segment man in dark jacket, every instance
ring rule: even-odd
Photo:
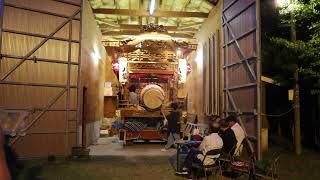
[[[236,147],[237,141],[236,137],[233,131],[228,125],[228,124],[225,119],[221,119],[219,123],[220,123],[220,137],[222,138],[223,142],[223,153],[230,154],[232,154],[233,156]]]
[[[175,141],[180,139],[180,119],[181,115],[179,111],[177,111],[178,107],[178,103],[172,103],[171,106],[172,110],[173,109],[168,116],[166,116],[167,121],[168,125],[168,135],[167,144],[166,144],[164,149],[161,150],[164,151],[165,151],[172,147],[174,144],[175,146]]]

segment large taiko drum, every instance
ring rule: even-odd
[[[165,93],[164,92],[160,86],[154,84],[150,84],[150,85],[145,86],[141,91],[140,99],[146,109],[150,111],[155,111],[161,108],[162,105],[165,97]]]

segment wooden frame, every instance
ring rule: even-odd
[[[103,8],[99,8],[97,9],[93,9],[93,13],[98,14],[108,14],[117,15],[130,16],[149,17],[150,15],[148,11],[144,10],[124,9],[113,9]],[[162,11],[158,10],[154,12],[153,17],[173,17],[188,18],[192,17],[199,18],[207,18],[209,14],[208,13],[196,12],[188,12],[168,11]]]

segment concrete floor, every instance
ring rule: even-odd
[[[111,156],[132,157],[137,157],[141,156],[152,157],[158,156],[165,157],[169,157],[173,156],[176,152],[176,150],[175,149],[171,149],[165,152],[160,151],[164,146],[164,144],[158,144],[135,143],[134,144],[123,147],[122,143],[120,142],[119,141],[117,137],[104,137],[106,138],[101,138],[99,139],[97,144],[96,145],[92,145],[89,147],[90,151],[90,156]]]

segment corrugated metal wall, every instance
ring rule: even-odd
[[[223,57],[224,55],[224,100],[225,104],[224,110],[226,114],[235,113],[239,115],[239,119],[242,125],[245,129],[248,136],[257,141],[260,142],[260,79],[260,31],[259,27],[260,19],[259,10],[260,12],[259,0],[225,0],[222,13],[222,23],[224,34],[223,48],[224,50]],[[255,147],[256,152],[260,152],[260,146],[258,142]]]
[[[188,112],[197,114],[200,122],[206,123],[205,119],[207,115],[216,113],[222,116],[226,116],[232,113],[239,115],[242,124],[246,131],[249,138],[259,142],[260,140],[260,116],[261,112],[260,101],[260,33],[259,25],[260,21],[260,12],[259,0],[225,0],[219,2],[211,11],[208,18],[203,24],[200,30],[195,36],[198,44],[197,51],[189,56],[192,61],[193,69],[192,73],[188,76]],[[217,68],[213,74],[208,73],[210,69],[210,65],[213,61],[217,61],[215,65]],[[256,142],[252,149],[257,152],[260,152],[260,144]],[[213,35],[215,38],[215,50],[213,44]],[[207,111],[206,108],[212,109],[218,112],[211,111]],[[208,98],[212,98],[211,103]],[[216,84],[212,84],[215,80]]]
[[[35,117],[39,116],[55,97],[59,99],[52,106],[49,111],[44,113],[27,132],[26,136],[15,140],[13,146],[20,155],[27,157],[44,156],[50,154],[61,155],[65,155],[69,153],[72,146],[76,145],[77,109],[77,85],[79,50],[81,0],[67,1],[67,3],[45,0],[6,0],[4,4],[2,34],[1,49],[2,59],[0,62],[0,107],[7,109],[24,109],[35,108],[38,110],[28,119],[28,123],[31,123]],[[34,49],[43,42],[55,29],[64,24],[64,26],[38,49]],[[68,21],[68,17],[75,15],[73,20]],[[15,67],[17,67],[9,76],[8,73]],[[70,25],[72,21],[72,29],[69,31]],[[23,58],[28,60],[23,62]],[[70,60],[69,66],[67,61]],[[33,49],[35,52],[31,53]]]

